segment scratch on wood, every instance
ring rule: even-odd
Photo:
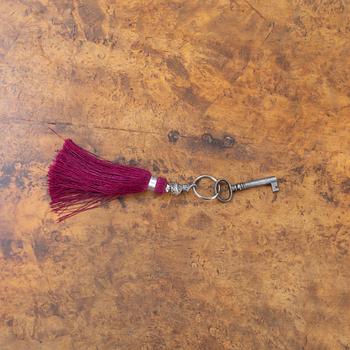
[[[244,0],[253,11],[257,13],[259,17],[263,19],[264,21],[268,21],[267,20],[261,13],[261,12],[258,11],[248,0]]]

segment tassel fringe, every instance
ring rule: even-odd
[[[67,139],[49,169],[48,176],[48,186],[51,199],[50,206],[59,216],[59,222],[81,212],[95,208],[118,197],[123,195],[142,192],[146,191],[152,174],[147,170],[135,167],[126,166],[118,164],[98,158],[97,156],[75,144],[72,140]],[[160,177],[157,182],[155,190],[156,193],[164,193],[167,184],[167,180]]]

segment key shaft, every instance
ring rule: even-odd
[[[272,191],[273,192],[278,192],[279,190],[277,178],[274,176],[272,177],[268,177],[260,179],[258,179],[242,183],[233,184],[232,183],[231,188],[233,192],[240,191],[251,188],[253,188],[266,185],[271,185]]]

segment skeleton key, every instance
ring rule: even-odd
[[[218,180],[215,185],[215,189],[218,194],[217,199],[222,202],[227,202],[231,200],[234,192],[240,191],[261,186],[267,185],[271,185],[272,192],[278,192],[279,190],[277,178],[275,176],[269,177],[258,179],[253,180],[246,182],[234,184],[229,184],[228,180],[222,179]],[[225,184],[228,188],[228,194],[226,197],[222,196],[220,190],[221,184]]]

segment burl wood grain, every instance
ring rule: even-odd
[[[84,349],[89,350],[213,349],[345,350],[350,348],[350,240],[349,236],[350,158],[349,118],[350,110],[350,3],[343,0],[210,0],[147,1],[135,0],[0,0],[0,293],[0,350]],[[46,181],[47,168],[62,143],[47,127],[108,159],[144,167],[176,181],[206,173],[236,181],[271,175],[279,176],[281,191],[275,196],[268,187],[238,193],[230,204],[201,202],[189,194],[180,198],[160,197],[148,194],[127,197],[59,224],[49,208]]]

